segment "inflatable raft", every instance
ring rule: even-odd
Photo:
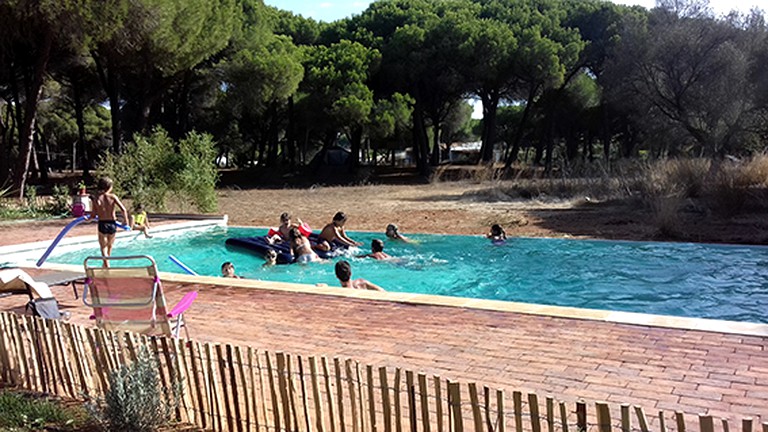
[[[256,237],[250,237],[230,238],[224,243],[228,246],[242,248],[254,253],[260,257],[264,257],[268,250],[274,250],[277,254],[277,264],[290,264],[294,262],[294,258],[290,251],[290,242],[286,240],[280,243],[270,244],[267,236],[260,236]],[[346,249],[346,246],[334,241],[331,245],[331,250],[326,252],[315,250],[315,252],[320,258],[327,259],[337,256]],[[318,235],[313,233],[308,236],[310,242],[313,246],[317,243]]]

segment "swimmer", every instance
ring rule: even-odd
[[[290,230],[293,228],[298,228],[304,223],[299,219],[297,217],[297,223],[292,223],[292,216],[289,212],[285,212],[280,215],[280,225],[277,230],[277,233],[268,238],[270,244],[278,243],[290,239]]]
[[[402,241],[410,244],[411,240],[399,233],[398,226],[393,223],[387,225],[385,233],[388,239]]]
[[[312,250],[311,242],[302,234],[298,228],[292,228],[289,233],[289,236],[291,244],[291,252],[296,258],[296,262],[301,263],[307,263],[320,260],[317,254]]]
[[[371,248],[372,252],[369,254],[359,256],[359,258],[364,258],[368,257],[373,258],[377,260],[384,260],[392,258],[389,254],[383,252],[384,244],[381,240],[377,239],[373,239],[371,243]]]
[[[487,238],[492,240],[492,242],[504,242],[507,238],[505,230],[498,224],[493,224],[490,231],[486,236]]]
[[[347,288],[381,291],[385,291],[381,287],[361,278],[351,280],[352,270],[349,262],[342,260],[335,264],[335,273],[340,282],[341,286]]]
[[[327,251],[331,249],[331,244],[336,241],[348,247],[361,246],[362,243],[353,240],[346,235],[344,228],[347,217],[344,212],[337,212],[334,216],[332,222],[326,225],[318,236],[318,244],[314,247],[318,250]]]
[[[235,270],[234,266],[231,262],[227,261],[222,264],[221,269],[222,277],[227,278],[242,278],[242,277],[235,274]]]
[[[277,252],[273,249],[269,249],[265,254],[264,256],[265,262],[263,265],[265,267],[273,266],[277,264]]]

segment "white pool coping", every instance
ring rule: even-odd
[[[571,319],[589,320],[609,323],[633,325],[762,337],[768,337],[768,324],[660,315],[535,304],[494,300],[488,300],[413,293],[383,292],[350,289],[319,284],[315,285],[246,279],[224,279],[220,277],[187,275],[164,272],[159,272],[163,281],[170,282],[225,286],[305,294],[322,295],[379,301],[386,301],[418,305],[466,308],[496,312],[513,313]],[[152,231],[156,233],[227,225],[227,217],[219,219],[162,225]],[[0,258],[7,253],[27,253],[34,251],[39,256],[41,251],[48,247],[51,242],[36,242],[19,245],[0,247]],[[82,266],[66,264],[44,263],[42,269],[82,272]],[[62,244],[77,245],[96,241],[92,235],[62,240]],[[34,260],[29,266],[27,262],[16,263],[21,267],[34,267]],[[132,233],[126,232],[118,236],[130,236]]]

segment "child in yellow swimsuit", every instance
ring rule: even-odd
[[[141,204],[137,204],[134,211],[131,216],[132,216],[132,229],[137,230],[142,232],[146,238],[153,238],[149,233],[150,228],[148,218],[146,212]]]

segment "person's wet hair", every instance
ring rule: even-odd
[[[337,212],[334,216],[332,220],[336,222],[346,220],[347,218],[346,214],[343,212]]]
[[[229,261],[225,262],[221,265],[221,269],[223,270],[228,267],[234,265],[230,262]]]
[[[502,234],[503,230],[502,227],[498,224],[494,224],[491,228],[491,232],[492,234],[497,236]]]
[[[290,228],[289,235],[290,239],[295,239],[301,237],[302,235],[299,229],[297,228],[292,228],[291,230]]]
[[[382,252],[384,247],[384,243],[381,240],[377,239],[373,239],[371,243],[371,247],[373,252]]]
[[[337,262],[335,266],[335,273],[337,278],[342,282],[346,282],[350,280],[351,276],[351,267],[350,263],[344,260],[340,260],[342,261]]]
[[[292,219],[291,213],[285,212],[281,214],[280,218],[281,222],[284,222]]]
[[[97,186],[99,191],[105,192],[109,190],[113,185],[113,181],[108,177],[103,177],[99,179],[98,184]]]
[[[398,226],[395,224],[389,224],[388,226],[387,224],[386,230],[387,232],[392,231],[390,232],[396,233],[398,230]]]

